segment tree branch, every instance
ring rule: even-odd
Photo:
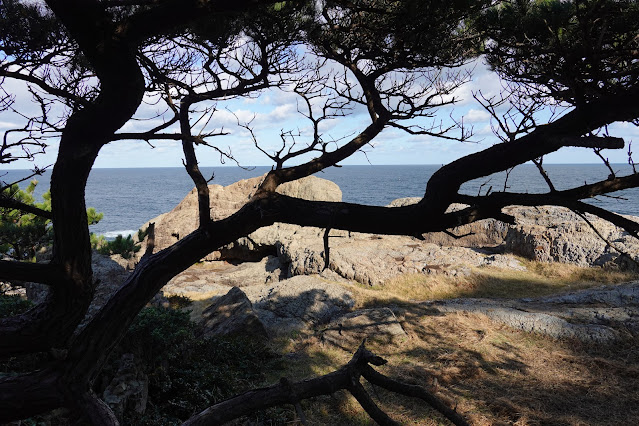
[[[349,142],[343,146],[331,152],[326,152],[319,157],[301,165],[275,170],[271,171],[265,178],[256,194],[256,195],[263,191],[274,191],[280,184],[309,176],[328,167],[336,165],[341,161],[359,150],[375,138],[383,129],[388,120],[388,117],[380,117],[363,131]]]
[[[292,383],[282,379],[279,384],[264,388],[252,390],[212,406],[186,421],[182,426],[220,425],[241,416],[250,414],[256,411],[275,406],[287,404],[295,405],[299,401],[323,395],[329,395],[341,390],[349,390],[366,411],[380,425],[394,425],[399,424],[394,421],[376,405],[358,380],[364,371],[376,381],[394,388],[391,391],[422,399],[428,402],[433,401],[435,410],[444,409],[447,413],[454,412],[451,416],[457,420],[459,425],[467,425],[463,418],[425,390],[415,385],[408,385],[388,378],[375,371],[370,365],[383,365],[387,361],[369,352],[362,343],[349,362],[334,372],[315,378]],[[375,372],[375,377],[369,371]]]
[[[602,148],[622,146],[619,138],[605,138],[581,137],[593,130],[616,121],[632,120],[639,115],[639,106],[636,101],[637,93],[627,93],[623,95],[612,96],[578,107],[550,124],[540,126],[530,133],[512,142],[498,144],[479,152],[461,158],[443,167],[433,174],[428,182],[423,202],[439,203],[438,209],[443,212],[452,201],[461,185],[465,182],[505,170],[555,151],[566,146],[591,146],[596,145]]]
[[[7,280],[15,280],[27,282],[32,282],[50,285],[53,285],[63,278],[62,268],[58,265],[49,263],[50,264],[10,261],[6,260],[0,260],[0,278]]]
[[[456,410],[452,409],[445,403],[434,395],[421,386],[403,383],[383,375],[367,365],[362,368],[362,376],[372,384],[376,385],[393,392],[401,394],[406,396],[418,398],[424,401],[447,418],[454,424],[458,426],[468,426],[469,424]]]
[[[49,219],[53,217],[51,212],[39,208],[19,201],[13,198],[0,195],[0,208],[4,208],[20,210],[26,213],[29,213]]]
[[[27,75],[17,72],[13,72],[0,68],[0,76],[2,76],[34,84],[36,85],[49,94],[69,100],[79,105],[85,106],[91,103],[86,99],[61,89],[49,85],[43,80],[32,75]]]

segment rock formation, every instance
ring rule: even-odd
[[[254,338],[266,338],[268,335],[264,326],[253,309],[251,301],[247,298],[245,293],[237,287],[233,287],[227,294],[219,298],[202,313],[202,320],[200,324],[203,337],[234,335],[245,335]]]
[[[261,229],[211,254],[207,259],[226,259],[240,261],[256,261],[268,255],[277,256],[279,263],[266,279],[271,280],[299,275],[318,274],[327,269],[344,279],[371,285],[380,284],[397,275],[408,273],[442,273],[454,276],[468,273],[470,267],[491,266],[522,270],[521,265],[510,253],[539,261],[572,263],[581,266],[611,266],[625,268],[636,267],[635,263],[619,254],[611,245],[601,239],[581,217],[564,208],[543,206],[539,207],[511,207],[503,210],[516,218],[517,225],[508,225],[493,219],[475,222],[452,230],[454,234],[467,236],[456,239],[442,232],[424,234],[424,241],[412,237],[373,235],[333,230],[330,234],[331,255],[327,266],[324,252],[323,229],[277,223]],[[156,225],[156,249],[161,249],[190,232],[197,226],[197,197],[193,190],[175,209],[152,220]],[[239,181],[226,187],[211,185],[211,215],[216,219],[226,217],[241,207],[252,196],[262,177]],[[314,177],[282,185],[280,192],[292,196],[313,200],[341,201],[341,192],[335,183]],[[588,216],[588,220],[612,245],[639,260],[639,243],[620,229],[596,217]],[[395,207],[417,202],[417,197],[394,200],[388,207]],[[464,208],[456,204],[453,209]]]

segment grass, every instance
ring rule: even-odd
[[[519,261],[526,267],[526,271],[504,270],[493,268],[474,268],[468,276],[454,277],[443,275],[408,274],[396,277],[379,286],[352,285],[351,289],[358,295],[363,306],[382,306],[390,303],[399,304],[416,301],[447,299],[465,297],[492,298],[516,298],[545,296],[567,291],[583,289],[603,285],[631,281],[639,278],[636,273],[608,270],[600,268],[584,268],[573,265],[527,261],[523,259]]]
[[[583,425],[588,424],[605,425],[636,424],[639,417],[639,351],[636,338],[615,346],[597,347],[568,342],[561,342],[507,328],[478,315],[436,314],[420,307],[399,307],[397,314],[410,338],[393,345],[370,343],[368,348],[389,361],[388,365],[377,368],[383,374],[426,387],[448,401],[476,425],[535,425],[542,424]],[[276,365],[269,366],[268,381],[273,384],[283,374],[292,381],[331,372],[349,360],[352,353],[321,343],[308,336],[285,342],[280,348],[288,355]],[[373,424],[351,396],[342,392],[337,395],[304,402],[303,406],[309,425],[366,425]],[[446,424],[445,420],[419,401],[368,387],[373,399],[393,418],[401,424],[430,425]],[[288,410],[286,424],[298,424],[293,408]]]
[[[448,401],[474,425],[603,425],[638,424],[639,417],[639,339],[632,337],[618,344],[606,346],[590,346],[573,342],[563,342],[511,329],[479,315],[454,313],[442,314],[414,301],[461,297],[514,298],[540,296],[571,290],[634,280],[637,275],[600,269],[522,261],[527,270],[519,271],[476,268],[467,277],[450,277],[442,275],[407,275],[393,279],[378,288],[344,283],[354,294],[356,307],[391,306],[409,337],[391,343],[372,340],[366,345],[369,349],[388,360],[388,364],[378,369],[382,374],[426,387]],[[342,349],[323,342],[312,332],[294,332],[269,342],[269,350],[281,356],[263,360],[261,381],[237,382],[238,391],[274,384],[282,377],[295,381],[330,373],[349,361],[356,347]],[[374,424],[348,391],[341,391],[331,395],[301,402],[308,425],[370,425]],[[421,401],[403,397],[371,386],[361,379],[376,403],[400,424],[431,426],[449,423]],[[240,419],[231,424],[302,425],[293,407],[281,406]],[[199,311],[205,307],[205,301],[196,301],[185,309]],[[176,306],[185,301],[176,299]]]
[[[372,341],[366,344],[372,351],[388,360],[388,365],[377,368],[383,374],[426,387],[448,401],[476,425],[603,425],[636,424],[639,420],[639,339],[633,337],[616,345],[592,346],[570,341],[560,341],[511,329],[479,315],[435,312],[411,301],[455,297],[533,297],[637,279],[635,274],[597,269],[523,261],[528,271],[522,272],[477,268],[469,277],[423,276],[403,276],[374,288],[350,284],[359,307],[391,305],[409,337],[390,344]],[[272,342],[273,350],[285,356],[268,366],[266,383],[275,383],[282,375],[293,381],[332,372],[348,361],[357,347],[348,351],[322,343],[313,335],[297,333]],[[369,425],[374,424],[351,396],[344,392],[302,403],[308,425]],[[362,379],[373,398],[390,416],[401,424],[428,425],[448,424],[445,420],[422,402],[370,387]],[[283,408],[278,413],[281,424],[300,425],[293,408]]]

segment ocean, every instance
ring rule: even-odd
[[[147,168],[129,169],[93,169],[86,187],[87,206],[92,206],[104,214],[103,220],[91,227],[91,231],[112,238],[119,234],[133,233],[144,223],[160,214],[171,210],[193,187],[193,183],[183,168]],[[316,175],[339,184],[343,194],[343,201],[371,205],[386,205],[396,198],[422,196],[429,178],[440,166],[436,165],[359,165],[330,168]],[[545,168],[558,189],[564,189],[605,179],[610,172],[601,164],[574,164],[566,165],[548,164]],[[534,165],[526,164],[514,169],[510,174],[507,185],[509,191],[534,193],[547,192],[547,187]],[[257,167],[247,170],[236,167],[203,167],[202,171],[206,178],[214,177],[211,183],[228,185],[239,180],[262,175],[269,171],[270,167]],[[624,199],[601,197],[587,201],[593,204],[619,213],[639,216],[639,187],[622,192]],[[504,189],[505,173],[499,174],[469,182],[462,187],[462,192],[475,195],[480,189],[483,195],[491,186],[493,191],[500,191]],[[0,180],[9,182],[26,175],[27,171],[11,170],[0,173]],[[50,176],[49,172],[38,178],[37,198],[48,189]],[[618,175],[630,174],[633,170],[626,164],[614,164],[614,168]]]

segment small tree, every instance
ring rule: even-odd
[[[607,126],[618,121],[638,124],[637,8],[634,2],[601,0],[496,2],[468,0],[443,1],[331,0],[321,2],[219,1],[97,1],[46,0],[46,4],[5,0],[0,11],[0,78],[26,83],[41,112],[27,115],[24,126],[5,132],[0,157],[6,163],[46,148],[47,137],[59,138],[58,156],[51,177],[51,218],[53,226],[53,260],[42,265],[0,260],[0,278],[33,281],[51,286],[47,300],[23,314],[0,320],[0,354],[13,356],[47,350],[59,356],[36,372],[0,379],[0,419],[8,422],[65,405],[95,424],[118,424],[110,410],[93,392],[93,384],[108,356],[141,309],[170,279],[210,252],[273,222],[384,234],[413,235],[442,230],[489,217],[512,223],[514,219],[501,211],[505,206],[552,204],[598,215],[637,236],[639,225],[616,214],[581,202],[588,197],[639,186],[639,175],[620,176],[558,192],[552,185],[546,194],[500,192],[472,197],[458,193],[463,183],[540,158],[563,147],[622,148],[625,141],[606,133]],[[164,251],[146,253],[127,280],[85,327],[74,335],[90,304],[95,286],[91,268],[91,250],[84,194],[88,175],[102,147],[113,140],[180,140],[186,168],[198,191],[199,228]],[[429,121],[438,107],[454,102],[454,90],[472,76],[456,68],[478,56],[482,43],[492,68],[513,83],[514,107],[525,119],[515,132],[501,126],[504,142],[444,165],[430,178],[421,201],[416,205],[394,208],[295,199],[276,193],[277,186],[334,166],[369,144],[389,126],[413,134],[464,140],[469,136],[460,122],[448,127]],[[206,145],[226,156],[212,141],[225,132],[194,124],[215,122],[215,102],[256,93],[274,86],[300,97],[300,110],[313,129],[304,145],[290,133],[283,133],[281,149],[270,153],[254,138],[255,146],[271,159],[274,166],[252,199],[228,219],[211,220],[208,186],[198,167],[194,145]],[[379,385],[407,391],[369,367],[384,362],[361,347],[352,361],[336,372],[301,384],[283,384],[246,394],[216,405],[193,417],[186,424],[208,424],[225,421],[258,409],[347,388],[378,423],[391,423],[359,384],[360,375]],[[352,136],[330,141],[321,131],[321,122],[363,108],[370,120]],[[145,95],[167,105],[163,124],[150,121],[147,131],[132,133],[118,131],[134,117]],[[537,123],[521,106],[529,102],[555,103],[567,108],[550,122]],[[417,393],[461,425],[460,416],[421,390]],[[499,121],[498,99],[486,99],[485,105]],[[50,116],[52,102],[66,109],[60,121]],[[6,111],[16,107],[8,92],[0,104]],[[462,210],[446,212],[454,201],[469,205]],[[26,213],[32,208],[26,203],[17,203]],[[238,123],[250,131],[250,123]]]
[[[26,260],[35,261],[35,255],[40,248],[49,245],[53,237],[50,231],[50,220],[40,215],[23,211],[19,209],[4,207],[0,209],[0,254],[21,261]],[[33,194],[38,181],[32,180],[24,191],[19,188],[18,183],[6,187],[0,196],[18,203],[50,212],[51,205],[49,192],[43,194],[43,203],[36,203]]]

